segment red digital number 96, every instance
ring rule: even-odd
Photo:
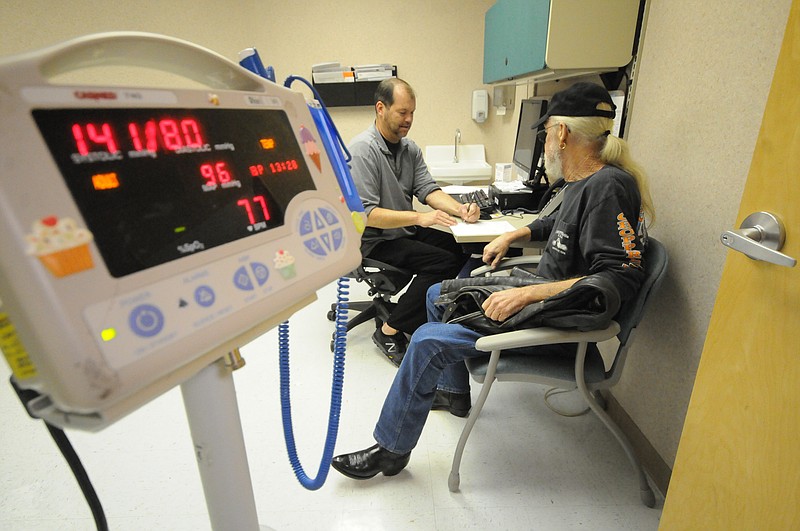
[[[214,163],[208,163],[200,165],[200,174],[206,179],[205,186],[214,187],[220,184],[226,183],[232,180],[231,174],[225,162],[218,162]]]

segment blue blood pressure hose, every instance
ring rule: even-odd
[[[337,302],[334,338],[334,361],[330,408],[326,440],[317,476],[312,479],[307,476],[297,455],[291,415],[289,358],[289,321],[279,324],[279,349],[281,405],[284,436],[291,465],[299,482],[308,490],[317,490],[323,485],[327,477],[337,437],[341,407],[347,327],[347,299],[349,278],[341,277],[337,284]]]
[[[281,406],[284,436],[291,465],[299,482],[308,490],[317,490],[324,484],[329,470],[338,433],[344,375],[344,365],[346,345],[348,294],[349,278],[343,277],[337,281],[337,302],[335,316],[335,328],[333,345],[334,359],[331,399],[326,440],[317,476],[312,479],[305,472],[297,455],[291,412],[289,353],[289,322],[285,321],[278,326]],[[309,109],[336,176],[346,204],[352,212],[364,212],[363,207],[352,180],[347,163],[351,157],[321,99],[311,83],[301,77],[289,76],[283,84],[288,88],[295,81],[300,81],[308,86],[316,98],[316,102],[309,103]],[[252,48],[242,51],[240,65],[256,74],[274,82],[274,73],[271,68],[264,68],[256,49]]]

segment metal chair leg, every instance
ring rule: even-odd
[[[451,492],[458,492],[460,483],[460,464],[465,446],[468,438],[475,423],[482,410],[495,379],[494,377],[499,357],[501,351],[497,350],[492,352],[480,394],[475,404],[472,408],[469,416],[458,442],[454,456],[450,474],[448,480],[448,487]]]
[[[587,387],[584,374],[584,366],[587,344],[583,342],[579,344],[576,360],[576,382],[581,393],[589,406],[615,437],[624,450],[638,477],[640,497],[644,505],[650,508],[655,507],[655,497],[639,460],[635,453],[629,440],[608,414],[595,399]]]

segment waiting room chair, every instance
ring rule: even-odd
[[[371,319],[375,319],[376,326],[380,326],[389,316],[395,304],[390,299],[401,291],[413,278],[414,273],[393,266],[386,263],[364,257],[358,268],[347,275],[359,282],[365,282],[369,287],[368,294],[373,298],[368,301],[362,301],[348,302],[348,311],[358,311],[357,315],[347,321],[347,331]],[[334,321],[336,316],[336,304],[332,304],[327,316],[330,321]]]
[[[664,245],[651,237],[645,252],[645,279],[636,297],[624,304],[616,318],[607,329],[584,332],[544,327],[510,332],[482,337],[476,343],[477,350],[492,353],[485,357],[466,359],[467,368],[474,379],[483,385],[479,396],[470,414],[457,445],[448,482],[449,489],[454,492],[458,491],[460,482],[459,468],[465,445],[489,394],[494,381],[530,382],[570,390],[577,388],[589,407],[612,433],[623,448],[637,475],[642,502],[649,507],[655,506],[655,496],[629,440],[604,409],[605,402],[599,391],[611,388],[619,381],[635,330],[642,318],[649,299],[663,280],[668,265],[668,256]],[[566,356],[529,355],[503,352],[508,349],[560,343],[577,343],[575,358]],[[590,344],[612,339],[615,335],[620,343],[610,368],[606,370],[603,360],[596,348],[586,349]]]

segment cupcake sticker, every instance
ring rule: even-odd
[[[295,265],[295,259],[288,251],[282,250],[278,250],[275,254],[274,260],[273,260],[275,268],[283,278],[288,280],[296,276]]]
[[[315,140],[310,131],[301,125],[300,128],[300,135],[306,152],[321,172],[321,165],[320,152]]]
[[[33,233],[26,236],[28,244],[27,254],[38,257],[41,263],[56,277],[62,277],[93,268],[93,262],[88,244],[93,240],[92,234],[87,229],[81,228],[77,225],[76,221],[70,218],[59,218],[55,216],[48,216],[33,223]]]

